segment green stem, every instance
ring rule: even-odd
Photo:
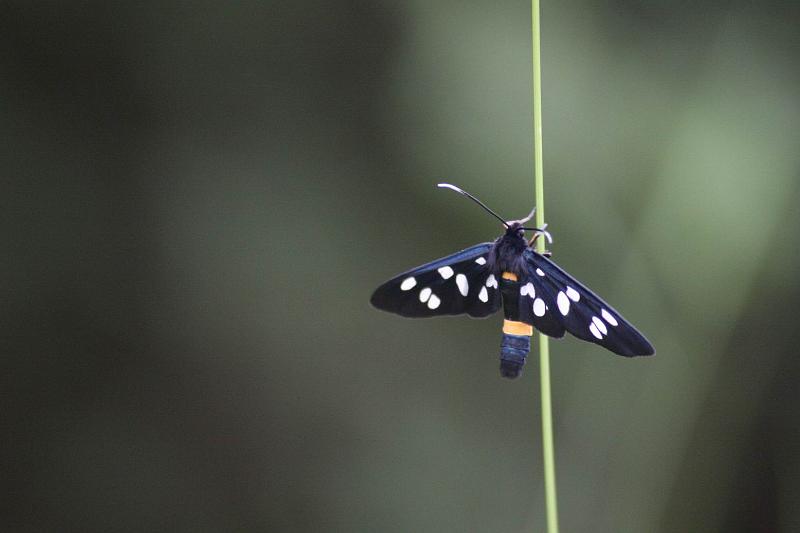
[[[543,455],[547,520],[547,533],[558,533],[557,501],[553,436],[550,378],[549,351],[549,338],[539,332],[538,336],[539,342],[541,394]],[[533,119],[535,184],[536,226],[543,227],[544,223],[542,136],[540,30],[540,19],[539,0],[531,0],[532,22]],[[545,238],[540,238],[536,240],[537,250],[541,253],[545,248]]]

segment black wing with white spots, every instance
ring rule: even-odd
[[[551,337],[560,338],[564,336],[566,330],[561,317],[550,312],[556,299],[556,292],[547,284],[540,283],[534,270],[533,274],[527,274],[519,285],[520,294],[519,299],[519,320],[533,326],[539,331]]]
[[[622,356],[653,355],[654,349],[650,342],[615,310],[587,288],[548,259],[528,248],[524,253],[528,273],[520,283],[520,320],[533,326],[544,334],[556,337],[563,336],[564,330],[581,339],[598,344]]]
[[[492,247],[492,243],[483,243],[401,274],[381,285],[372,295],[371,302],[376,308],[408,317],[419,318],[446,315],[468,314],[473,317],[485,317],[496,312],[502,303],[497,279],[489,271],[487,264],[487,256]]]

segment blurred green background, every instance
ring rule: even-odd
[[[497,236],[499,225],[466,201],[433,186],[447,180],[470,190],[507,218],[524,216],[532,205],[529,3],[516,2],[4,2],[0,3],[0,101],[2,137],[2,372],[0,376],[4,531],[255,531],[518,532],[544,529],[537,359],[515,383],[499,378],[500,318],[413,321],[377,312],[367,304],[372,288],[402,270]],[[633,532],[800,531],[800,446],[798,334],[800,243],[800,9],[797,2],[544,2],[542,7],[545,194],[555,260],[606,298],[644,331],[659,351],[655,357],[628,360],[572,338],[551,343],[558,486],[562,531]]]

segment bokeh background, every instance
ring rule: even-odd
[[[520,217],[532,207],[529,3],[515,2],[1,2],[0,23],[2,372],[1,392],[2,531],[255,531],[518,532],[544,529],[537,359],[515,383],[498,376],[499,318],[413,321],[377,312],[367,304],[372,289],[397,272],[498,235],[498,223],[464,200],[433,185],[448,180],[474,193],[508,218]],[[563,531],[631,532],[800,531],[800,446],[798,331],[800,243],[800,9],[796,2],[545,2],[543,6],[544,152],[547,212],[555,260],[606,298],[644,331],[659,350],[655,357],[628,360],[571,338],[551,343],[558,489]]]

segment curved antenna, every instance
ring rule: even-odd
[[[548,243],[552,244],[553,240],[551,235],[546,229],[549,224],[545,223],[542,228],[522,227],[521,229],[534,232],[534,233],[544,235]]]
[[[518,222],[522,225],[523,225],[532,219],[536,211],[535,205],[529,215],[524,218],[517,221]]]
[[[467,197],[476,203],[489,213],[499,220],[507,229],[510,225],[493,211],[475,197],[469,193],[451,184],[445,183],[441,183],[437,185],[440,188],[447,188],[455,191]]]

